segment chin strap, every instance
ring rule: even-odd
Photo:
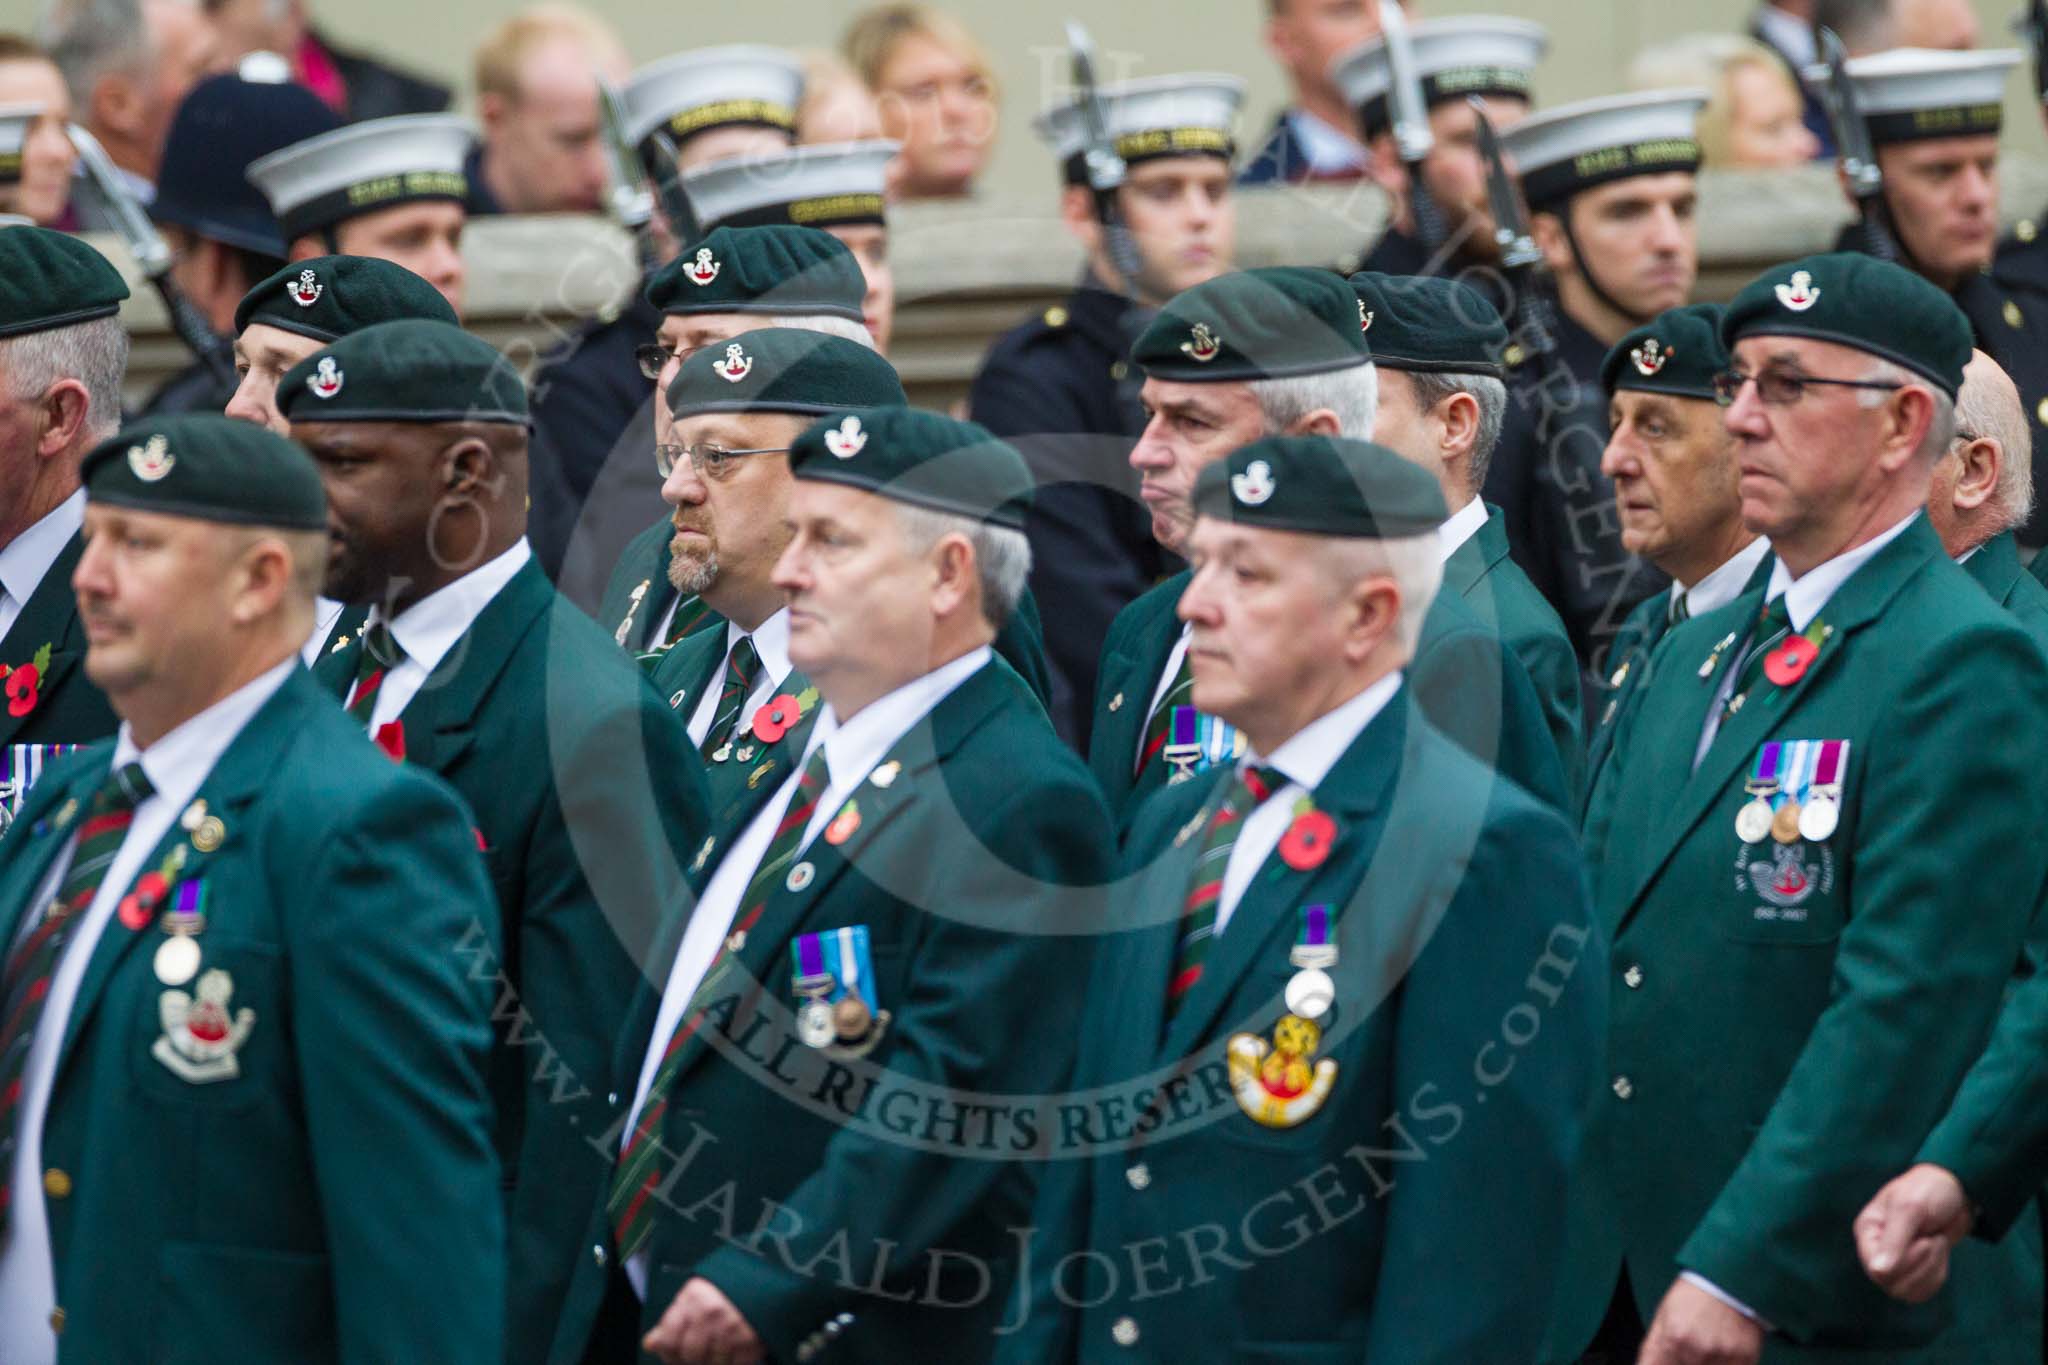
[[[1594,272],[1589,260],[1578,244],[1571,222],[1571,204],[1567,203],[1558,215],[1567,244],[1572,254],[1579,273],[1588,288],[1599,302],[1627,320],[1630,330],[1648,324],[1658,313],[1641,313],[1627,307],[1605,289]]]

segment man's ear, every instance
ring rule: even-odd
[[[934,572],[933,611],[935,616],[952,615],[977,598],[979,591],[979,572],[972,545],[966,537],[958,534],[948,534],[940,538],[931,551]]]
[[[1555,212],[1541,211],[1531,214],[1530,225],[1535,243],[1543,254],[1546,265],[1554,275],[1577,272],[1577,263],[1568,240],[1563,218]]]
[[[54,457],[71,449],[78,442],[90,419],[89,393],[84,384],[75,379],[61,379],[45,391],[37,405],[42,428],[36,442],[35,453],[40,458]]]
[[[461,493],[474,498],[478,493],[490,490],[497,481],[499,473],[495,456],[488,442],[477,435],[464,436],[445,451],[442,459],[444,486],[449,494]]]
[[[1960,445],[1956,452],[1958,463],[1957,475],[1951,496],[1954,507],[1959,511],[1973,511],[1989,503],[1996,492],[2004,456],[1999,443],[1991,437],[1979,437]]]
[[[1096,215],[1092,191],[1082,186],[1067,185],[1063,187],[1060,198],[1060,219],[1067,230],[1091,254],[1097,250],[1101,241],[1101,225]]]

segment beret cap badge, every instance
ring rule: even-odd
[[[748,375],[753,367],[753,360],[744,353],[739,343],[733,343],[726,346],[723,359],[713,365],[713,369],[721,378],[731,383],[738,383]]]
[[[1231,477],[1232,493],[1239,501],[1249,506],[1256,506],[1264,503],[1273,495],[1276,486],[1270,465],[1262,460],[1255,460],[1244,471]]]
[[[1651,337],[1630,351],[1630,358],[1638,372],[1646,377],[1653,376],[1662,370],[1675,352],[1664,347],[1657,338]]]
[[[1192,325],[1190,340],[1182,343],[1180,350],[1198,362],[1205,363],[1214,359],[1220,353],[1220,342],[1214,332],[1204,323],[1197,322]]]
[[[1802,312],[1811,308],[1819,299],[1821,290],[1813,284],[1810,272],[1802,270],[1794,273],[1789,283],[1776,286],[1776,294],[1780,303],[1791,311]]]
[[[332,356],[323,356],[318,361],[314,373],[307,378],[307,387],[318,399],[331,399],[341,392],[345,376]]]
[[[167,438],[162,435],[154,435],[141,445],[129,447],[127,459],[130,468],[138,478],[146,482],[157,482],[169,474],[175,463],[175,456],[170,452]]]
[[[701,287],[710,285],[717,277],[722,264],[715,260],[710,248],[704,247],[697,250],[691,264],[684,269],[685,275],[696,285]]]
[[[861,428],[858,416],[849,415],[840,422],[839,426],[824,433],[823,440],[828,452],[839,459],[848,459],[858,454],[867,443],[867,435]]]
[[[286,292],[291,301],[302,308],[309,308],[316,304],[324,291],[324,286],[318,282],[314,271],[310,269],[301,271],[295,283],[288,287]]]

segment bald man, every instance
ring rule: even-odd
[[[2022,568],[2014,532],[2029,516],[2033,499],[2030,425],[2015,383],[1992,358],[1979,349],[1966,368],[1957,404],[1957,433],[1948,450],[1934,465],[1927,511],[1947,553],[2016,618],[2038,645],[2048,652],[2048,589]]]

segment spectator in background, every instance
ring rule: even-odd
[[[630,63],[615,31],[587,10],[568,4],[543,3],[522,10],[486,36],[475,54],[475,83],[481,138],[467,165],[470,215],[598,211],[607,185],[607,152],[597,84],[599,77],[618,88],[627,78]]]
[[[21,214],[40,226],[59,226],[66,217],[75,153],[64,129],[70,118],[70,97],[57,67],[32,43],[20,35],[0,33],[0,110],[13,111],[0,114],[0,211]],[[10,146],[15,163],[11,172],[6,168]]]
[[[997,131],[997,90],[989,61],[968,30],[954,17],[920,4],[890,4],[871,9],[856,17],[842,40],[842,51],[875,98],[883,136],[903,144],[892,178],[892,191],[903,198],[947,198],[967,195],[988,161]]]
[[[820,48],[800,53],[803,73],[803,95],[796,113],[796,141],[801,144],[850,142],[882,138],[880,118],[874,96],[851,66],[835,54]]]
[[[1268,0],[1267,46],[1285,70],[1294,95],[1294,105],[1282,111],[1268,140],[1240,173],[1239,184],[1353,181],[1366,178],[1373,162],[1358,136],[1354,112],[1330,73],[1335,57],[1379,36],[1378,0]]]
[[[231,63],[254,51],[276,52],[289,60],[292,77],[321,97],[346,122],[366,121],[401,114],[442,112],[450,106],[451,92],[447,87],[399,70],[367,56],[337,48],[311,25],[305,0],[204,0],[206,14],[213,19],[225,56]]]
[[[1977,47],[1980,26],[1969,0],[1812,0],[1812,21],[1816,27],[1832,28],[1839,36],[1852,57],[1900,47],[1961,50]]]
[[[1749,36],[1769,48],[1779,59],[1799,90],[1802,100],[1802,121],[1818,141],[1818,156],[1832,156],[1834,147],[1825,109],[1816,93],[1800,86],[1799,74],[1817,59],[1817,46],[1813,24],[1815,0],[1769,0],[1754,11],[1747,31]]]
[[[1798,85],[1772,50],[1752,39],[1730,34],[1692,34],[1642,51],[1629,68],[1629,87],[1638,90],[1695,87],[1709,91],[1710,100],[1700,113],[1696,125],[1704,166],[1719,169],[1777,169],[1805,164],[1819,154],[1819,141],[1803,122],[1803,99]]]
[[[73,118],[96,137],[137,201],[146,205],[153,199],[165,141],[174,113],[192,86],[218,64],[218,51],[214,32],[195,0],[52,0],[44,7],[39,36],[41,46],[62,73],[70,94]],[[104,227],[103,212],[80,204],[81,227]]]

